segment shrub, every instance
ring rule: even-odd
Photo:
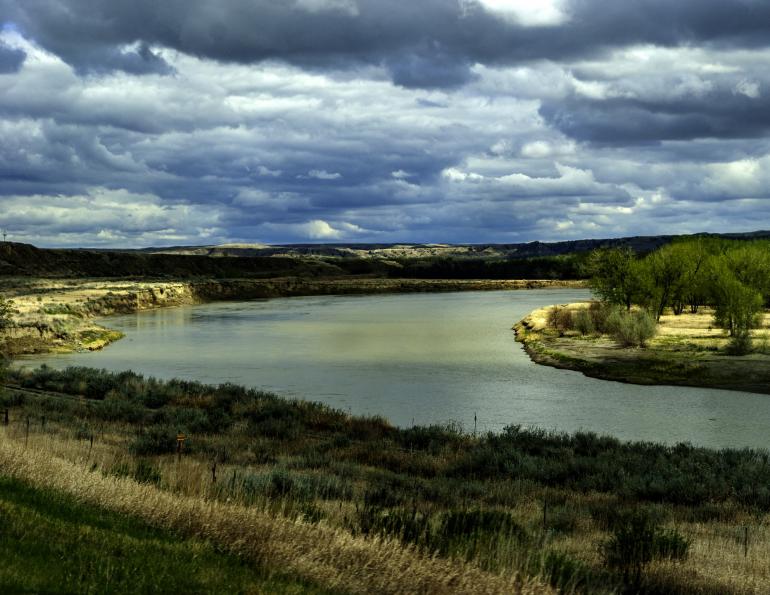
[[[726,351],[731,355],[745,355],[753,351],[753,344],[750,332],[746,329],[739,329],[731,337]]]
[[[174,451],[176,447],[176,438],[177,432],[172,426],[162,425],[155,425],[147,428],[147,430],[137,435],[129,447],[130,451],[134,454],[140,456],[163,454],[169,453]]]
[[[573,314],[568,308],[560,308],[557,306],[553,306],[549,311],[547,319],[547,326],[559,332],[559,336],[562,336],[574,327],[573,320]]]
[[[655,336],[656,330],[656,323],[650,314],[645,311],[640,311],[628,313],[620,310],[616,310],[610,314],[607,320],[607,325],[614,339],[624,347],[646,347],[649,340]]]
[[[294,404],[276,399],[262,402],[255,402],[254,406],[245,411],[243,415],[247,420],[249,432],[253,435],[290,440],[299,436],[303,429],[300,412]]]
[[[611,328],[608,322],[612,314],[623,311],[623,309],[619,306],[603,302],[592,302],[588,309],[588,313],[591,319],[595,331],[599,333],[606,334],[611,332]]]
[[[580,309],[574,315],[574,320],[573,320],[575,329],[582,335],[589,335],[595,333],[596,330],[593,318],[588,310]]]
[[[601,546],[605,564],[609,567],[622,571],[624,582],[639,584],[643,570],[651,561],[658,559],[684,560],[688,555],[690,542],[675,530],[664,531],[648,512],[641,510],[635,510],[622,518],[615,528],[613,536]]]

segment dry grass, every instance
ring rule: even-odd
[[[687,523],[683,522],[666,523],[665,528],[674,529],[691,541],[688,559],[681,561],[657,561],[652,563],[648,571],[650,576],[660,579],[670,578],[670,584],[689,586],[690,592],[724,593],[747,595],[770,594],[770,515],[739,514],[732,522]],[[567,533],[549,533],[545,540],[550,548],[567,553],[574,558],[596,567],[601,566],[600,545],[608,539],[609,534],[601,530],[589,519],[582,515],[575,530]],[[513,509],[515,516],[524,526],[535,526],[542,518],[542,503],[534,500]],[[567,505],[584,510],[593,504],[607,501],[606,494],[574,494]],[[744,550],[744,531],[748,527],[748,547]]]
[[[324,504],[328,511],[325,524],[309,524],[281,515],[281,502],[265,502],[252,508],[241,505],[236,491],[231,504],[213,501],[216,494],[207,461],[191,457],[177,461],[175,455],[151,458],[161,471],[163,490],[127,479],[109,476],[109,471],[122,463],[136,462],[126,452],[117,428],[104,432],[93,446],[49,425],[46,433],[31,432],[26,449],[23,425],[17,424],[0,431],[0,471],[38,486],[64,491],[82,501],[142,518],[152,524],[188,536],[210,540],[265,567],[285,569],[324,587],[353,592],[403,593],[408,592],[443,593],[550,593],[554,591],[537,582],[499,576],[482,571],[470,564],[425,555],[396,541],[354,537],[342,528],[342,519],[350,510],[350,503],[331,501]],[[770,593],[770,516],[740,513],[728,522],[675,522],[674,527],[692,542],[688,560],[677,562],[654,562],[649,569],[650,575],[692,587],[692,592],[751,594]],[[550,532],[544,536],[542,546],[565,553],[595,568],[601,567],[600,545],[609,537],[587,514],[587,510],[600,503],[609,503],[606,493],[570,494],[564,505],[579,512],[575,529],[565,532]],[[510,510],[515,519],[535,535],[542,520],[542,499],[532,494]],[[506,568],[527,568],[526,557],[537,553],[527,549],[492,554]],[[220,479],[245,468],[236,465],[219,467]],[[744,556],[744,526],[749,527],[749,548]],[[561,492],[546,491],[541,497],[553,497]]]
[[[560,333],[549,327],[548,317],[553,305],[532,312],[515,326],[518,340],[524,343],[531,356],[539,363],[581,371],[593,377],[636,383],[699,386],[763,393],[770,391],[770,312],[764,313],[761,327],[752,330],[753,352],[747,355],[737,356],[729,353],[730,336],[723,329],[715,327],[713,311],[705,306],[696,315],[687,312],[677,316],[670,314],[662,316],[656,330],[657,336],[650,340],[646,348],[624,348],[608,335],[581,335],[575,330]],[[576,303],[557,306],[574,311],[586,308],[588,303]]]
[[[537,581],[516,576],[500,576],[485,572],[472,565],[453,560],[429,557],[394,541],[381,539],[364,539],[324,525],[313,525],[272,515],[262,510],[173,494],[124,478],[110,477],[98,472],[90,472],[86,464],[68,461],[31,441],[28,447],[3,432],[0,444],[0,467],[3,473],[38,487],[61,491],[83,502],[140,518],[153,525],[189,536],[209,540],[234,553],[266,567],[296,574],[326,587],[355,593],[493,593],[542,594],[554,591]]]

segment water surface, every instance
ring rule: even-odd
[[[674,442],[684,441],[715,447],[738,446],[767,447],[770,424],[770,395],[693,388],[636,386],[587,378],[576,372],[554,369],[532,363],[510,330],[514,323],[538,306],[588,299],[588,290],[543,290],[291,298],[213,304],[142,312],[134,315],[108,318],[104,323],[125,333],[127,337],[100,352],[40,357],[28,361],[58,366],[81,365],[117,370],[127,369],[162,378],[178,377],[211,383],[232,382],[274,391],[284,395],[323,402],[354,414],[379,414],[399,425],[457,422],[472,431],[476,414],[479,431],[498,430],[511,423],[569,431],[584,429],[628,439]]]

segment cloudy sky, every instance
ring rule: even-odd
[[[706,231],[746,231],[770,227],[770,2],[764,0],[151,0],[0,0],[0,223],[11,239],[46,246],[135,246],[237,242],[512,242]]]

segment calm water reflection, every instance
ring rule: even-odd
[[[163,378],[180,377],[212,383],[231,382],[267,389],[289,396],[320,401],[355,414],[379,414],[400,425],[456,421],[472,430],[474,413],[478,416],[480,430],[498,430],[511,423],[570,431],[585,429],[629,439],[675,442],[684,441],[716,447],[733,446],[767,447],[770,427],[770,396],[691,388],[634,386],[585,378],[581,374],[534,365],[514,339],[510,326],[537,306],[588,299],[587,290],[535,290],[529,291],[294,298],[219,304],[153,311],[109,319],[108,325],[126,332],[126,338],[101,352],[31,358],[28,364],[45,362],[54,366],[83,365],[119,370],[129,369]]]

